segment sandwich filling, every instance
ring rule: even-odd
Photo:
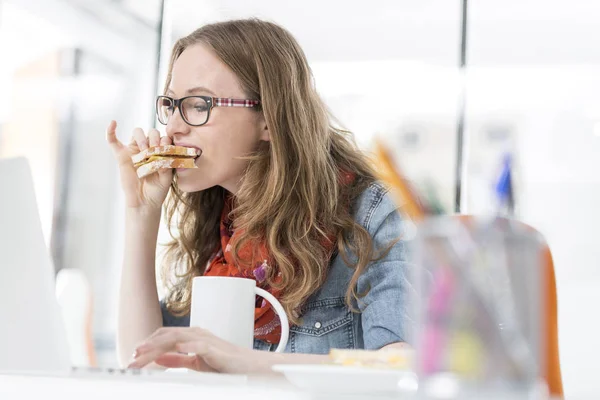
[[[137,172],[138,177],[142,178],[152,174],[161,169],[184,168],[197,168],[195,161],[202,153],[199,149],[177,146],[167,145],[169,146],[158,146],[147,149],[131,157]]]

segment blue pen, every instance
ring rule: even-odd
[[[512,173],[511,174],[512,158],[511,154],[506,154],[503,159],[502,168],[500,175],[494,189],[496,204],[495,214],[499,215],[504,207],[508,206],[508,212],[512,214],[513,200]]]

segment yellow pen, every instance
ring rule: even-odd
[[[414,221],[422,220],[427,214],[426,210],[420,204],[416,195],[407,182],[398,171],[398,169],[394,164],[389,153],[380,140],[375,139],[375,153],[380,171],[380,178],[392,188],[392,193],[395,198],[396,202],[404,213],[410,217]]]

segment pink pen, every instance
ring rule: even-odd
[[[448,313],[450,306],[450,302],[453,296],[454,290],[454,284],[452,272],[448,266],[440,266],[434,272],[431,291],[427,305],[426,314],[425,332],[423,334],[423,355],[421,368],[423,373],[428,374],[436,372],[441,368],[442,352],[445,345],[446,331],[441,325],[445,323],[444,318]]]

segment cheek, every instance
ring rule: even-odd
[[[212,179],[219,181],[231,179],[233,177],[242,175],[248,163],[248,160],[238,159],[241,157],[247,156],[255,150],[258,143],[251,135],[245,135],[229,130],[215,130],[205,137],[203,159],[199,165],[205,174],[210,173]]]
[[[210,145],[215,155],[218,155],[221,160],[231,160],[237,157],[241,157],[246,156],[254,152],[257,148],[259,144],[259,133],[256,128],[256,125],[245,119],[232,120],[222,125],[221,125],[210,134]],[[244,111],[240,110],[230,110],[233,111]]]

